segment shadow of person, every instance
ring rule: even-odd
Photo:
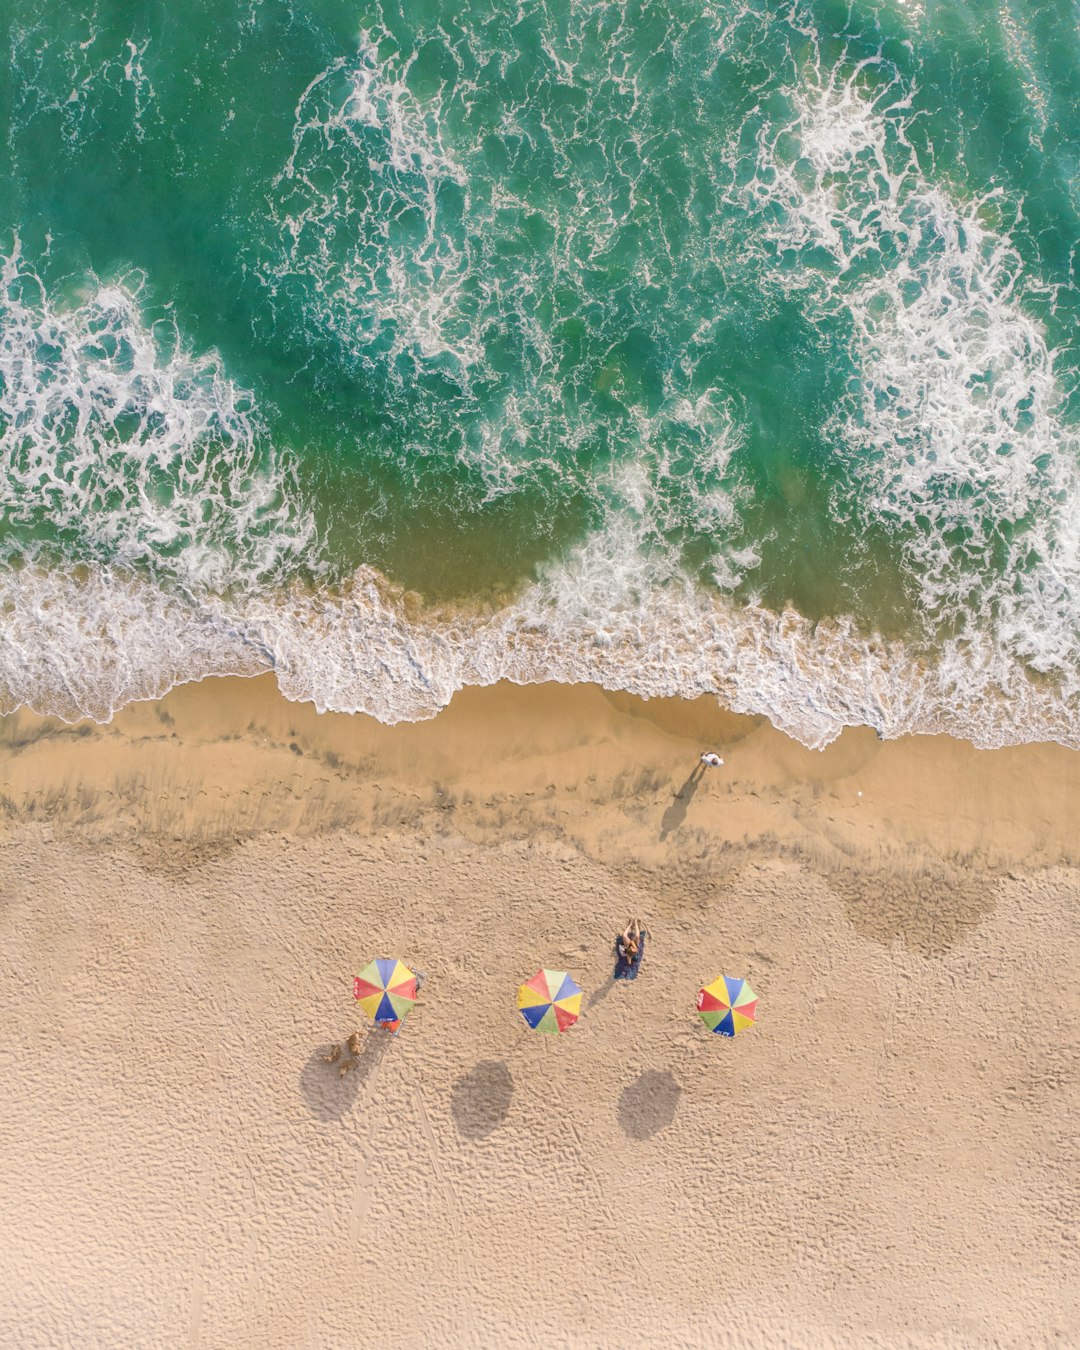
[[[591,993],[587,1006],[590,1011],[606,998],[613,988],[616,982],[614,972],[601,986]]]
[[[349,1059],[347,1054],[335,1064],[326,1063],[324,1057],[333,1047],[325,1046],[314,1051],[301,1072],[299,1083],[301,1093],[312,1115],[323,1121],[339,1120],[352,1109],[361,1090],[370,1079],[386,1051],[392,1037],[385,1032],[368,1032],[351,1069],[342,1077],[340,1067]]]
[[[702,780],[706,766],[700,762],[692,771],[687,779],[675,794],[661,821],[660,842],[665,841],[669,834],[678,829],[684,820],[691,800]]]
[[[670,1071],[654,1071],[643,1072],[639,1078],[625,1088],[620,1095],[617,1116],[622,1130],[631,1139],[646,1140],[672,1123],[682,1091]]]
[[[513,1081],[507,1065],[500,1061],[482,1061],[455,1082],[451,1094],[451,1111],[458,1130],[465,1138],[479,1139],[489,1135],[504,1122],[509,1112],[513,1091]]]

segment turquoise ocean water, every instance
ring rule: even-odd
[[[432,715],[465,683],[587,679],[649,695],[710,693],[820,746],[849,724],[872,724],[886,736],[943,729],[987,745],[1046,737],[1080,745],[1080,227],[1080,20],[1066,1],[792,3],[371,0],[5,0],[0,25],[8,55],[0,88],[0,706],[96,717],[207,673],[274,671],[287,696],[395,721]]]

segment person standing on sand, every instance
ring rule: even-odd
[[[686,814],[690,800],[698,789],[708,769],[723,766],[725,761],[714,751],[702,752],[686,780],[674,794],[672,802],[666,809],[661,825],[660,841],[665,842],[671,832],[679,828]]]

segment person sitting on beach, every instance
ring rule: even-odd
[[[388,1031],[396,1036],[401,1029],[406,1013],[396,1019],[374,1019],[374,1027]],[[415,971],[415,991],[418,996],[426,980],[426,974],[421,971]]]
[[[615,974],[615,979],[626,980],[636,979],[644,953],[644,944],[647,931],[636,918],[631,918],[626,927],[616,940],[617,964]]]

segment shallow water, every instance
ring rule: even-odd
[[[645,694],[710,693],[820,745],[851,721],[882,731],[947,730],[987,745],[1040,737],[1080,743],[1080,547],[1075,329],[1080,40],[1064,6],[1009,3],[986,15],[956,4],[367,4],[117,4],[14,0],[2,22],[12,59],[2,107],[8,152],[0,186],[3,270],[0,382],[0,703],[103,718],[124,702],[212,672],[274,669],[288,696],[392,720],[431,715],[465,682],[584,678]]]

